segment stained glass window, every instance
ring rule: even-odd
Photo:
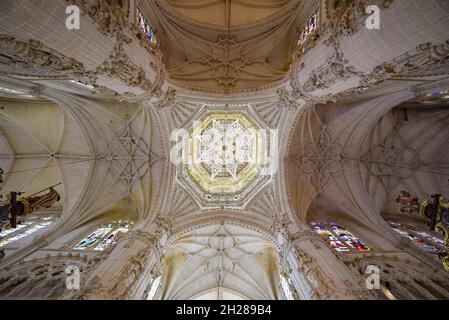
[[[449,90],[444,90],[440,91],[437,91],[433,93],[428,94],[427,96],[439,97],[440,98],[447,100],[449,100]]]
[[[151,285],[147,299],[148,300],[153,300],[159,287],[159,285],[161,280],[161,276],[160,276],[153,280],[153,281]]]
[[[117,228],[111,232],[105,237],[103,239],[95,248],[94,250],[97,251],[102,251],[108,247],[108,246],[113,244],[116,242],[117,234],[120,232],[125,233],[129,231],[129,227],[127,224],[126,226],[122,226]]]
[[[75,250],[83,250],[90,249],[96,251],[103,251],[109,246],[116,243],[117,239],[117,234],[120,232],[125,233],[129,231],[130,227],[130,223],[120,221],[117,223],[103,224],[96,229],[84,238],[72,248]]]
[[[415,243],[420,247],[425,250],[432,252],[438,252],[442,249],[449,249],[443,240],[428,233],[423,231],[419,231],[412,226],[403,224],[396,222],[390,221],[389,223],[392,229],[404,237],[407,238]]]
[[[20,96],[28,98],[33,98],[33,95],[26,94],[25,92],[20,91],[4,87],[0,86],[0,93],[5,93],[7,94]]]
[[[356,252],[369,251],[370,249],[366,244],[357,238],[350,232],[344,227],[336,224],[318,223],[313,222],[312,226],[315,232],[325,238],[331,248],[332,248],[338,252]]]
[[[88,84],[84,84],[84,83],[77,80],[70,80],[70,82],[80,86],[92,90],[94,89],[94,86]]]
[[[29,235],[30,235],[52,224],[55,220],[55,216],[51,216],[47,217],[36,217],[30,218],[24,221],[17,226],[17,228],[12,228],[4,230],[0,232],[0,248],[24,238]]]
[[[304,44],[313,33],[317,30],[318,26],[318,12],[311,17],[309,18],[307,23],[305,27],[302,29],[298,43],[298,45],[300,45]]]
[[[140,29],[146,36],[150,41],[151,43],[155,45],[157,42],[156,36],[154,30],[141,13],[140,11],[137,11],[138,21],[138,25]]]
[[[281,286],[284,293],[286,299],[289,300],[294,300],[294,298],[290,288],[290,279],[286,280],[288,279],[283,275],[281,273],[280,277],[281,281]]]

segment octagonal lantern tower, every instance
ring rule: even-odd
[[[269,128],[249,105],[204,105],[194,118],[191,126],[182,129],[183,135],[179,135],[177,154],[182,161],[178,161],[177,168],[177,181],[198,203],[202,209],[222,208],[233,209],[243,209],[259,190],[269,183],[277,168],[277,131]]]

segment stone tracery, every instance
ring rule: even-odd
[[[83,12],[77,48],[68,42],[72,34],[56,25],[53,32],[40,27],[35,15],[28,20],[38,30],[31,35],[20,25],[21,8],[14,13],[5,1],[0,4],[0,11],[10,14],[0,25],[0,129],[1,133],[0,166],[5,173],[1,191],[22,190],[31,194],[50,181],[63,184],[62,203],[36,214],[57,214],[60,220],[31,236],[6,245],[0,263],[0,297],[22,297],[92,299],[188,299],[218,296],[251,299],[440,299],[447,298],[446,274],[436,254],[422,253],[388,226],[389,216],[404,221],[415,216],[396,212],[395,198],[402,189],[422,200],[430,193],[447,193],[448,165],[447,140],[449,124],[447,109],[448,65],[447,35],[437,31],[448,29],[449,9],[445,3],[436,10],[429,1],[415,0],[413,6],[403,0],[374,1],[381,8],[383,23],[397,43],[388,43],[384,30],[369,32],[363,26],[367,1],[234,1],[121,1],[73,0],[57,2],[55,12],[63,11],[63,3],[78,4]],[[335,254],[324,239],[310,230],[314,214],[345,227],[369,245],[369,250],[351,250]],[[130,231],[116,237],[101,253],[91,249],[74,253],[72,244],[94,227],[115,221],[132,221]],[[195,168],[171,163],[171,133],[182,128],[192,140],[197,119],[200,124],[197,146],[199,165]],[[69,263],[83,269],[83,290],[76,293],[64,289],[62,269]],[[365,270],[370,263],[382,268],[382,291],[366,291],[364,280]],[[299,31],[317,11],[319,19],[314,34],[298,47]],[[154,42],[138,28],[139,12],[158,38]],[[417,17],[416,21],[404,20],[400,31],[393,21],[398,12]],[[258,152],[268,151],[269,162],[251,164]],[[433,23],[415,13],[423,8],[437,17]],[[434,30],[411,35],[407,30],[420,27]],[[255,17],[245,18],[237,10],[253,10]],[[42,1],[40,14],[53,3]],[[258,128],[269,134],[260,140]],[[7,24],[17,23],[13,33]],[[433,274],[431,281],[420,275]],[[54,257],[54,249],[64,252]],[[277,139],[278,150],[271,149]],[[218,187],[211,182],[220,179]]]

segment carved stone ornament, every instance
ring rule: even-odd
[[[129,8],[124,4],[129,2],[128,1],[114,0],[103,1],[95,0],[65,0],[70,4],[77,5],[84,13],[88,15],[91,20],[99,26],[99,30],[105,35],[112,36],[119,36],[123,34],[122,29],[128,25],[127,19],[129,12]]]
[[[9,56],[15,61],[37,66],[56,73],[63,73],[71,75],[75,78],[84,77],[87,72],[83,64],[72,58],[68,58],[51,49],[44,46],[41,42],[34,40],[23,41],[4,34],[0,34],[0,52]]]
[[[355,69],[354,67],[349,65],[349,61],[345,59],[338,43],[336,41],[333,45],[335,49],[335,55],[327,59],[326,63],[311,72],[309,78],[303,85],[304,89],[309,92],[319,89],[326,89],[338,81],[344,81],[348,79],[353,76],[362,76],[363,74]]]
[[[389,62],[384,63],[378,66],[369,74],[363,77],[359,87],[368,87],[395,76],[406,76],[424,69],[430,66],[441,64],[442,65],[448,62],[449,54],[449,39],[445,42],[440,44],[434,44],[428,43],[422,44],[410,51],[405,53]]]
[[[304,153],[296,159],[293,159],[298,165],[304,174],[309,177],[318,192],[322,192],[332,175],[341,171],[342,163],[344,159],[342,152],[341,146],[332,140],[332,138],[326,126],[323,126],[319,133],[316,135],[314,144],[308,144],[304,149]]]

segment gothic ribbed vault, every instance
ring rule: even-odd
[[[436,0],[158,0],[45,0],[33,1],[1,0],[0,5],[0,192],[0,299],[205,299],[228,298],[253,299],[449,299],[448,274],[447,203],[449,195],[449,2]],[[439,226],[429,227],[430,195],[441,194]],[[75,290],[65,286],[65,268],[81,271],[80,288]],[[369,28],[367,5],[377,6],[381,18],[380,29]],[[379,268],[379,288],[371,290],[366,286],[366,269]],[[80,9],[79,29],[66,25],[70,4]],[[23,213],[14,229],[13,193],[18,191]]]

